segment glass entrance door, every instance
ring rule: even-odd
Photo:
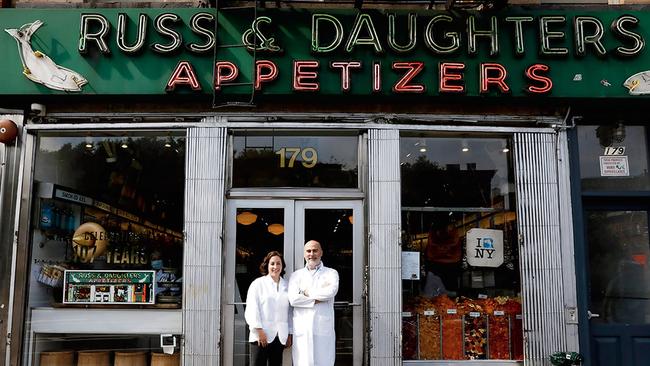
[[[228,201],[224,268],[223,325],[224,365],[250,366],[249,356],[248,329],[244,317],[247,290],[253,280],[260,276],[259,266],[266,254],[273,250],[283,253],[287,267],[284,278],[288,280],[292,272],[304,267],[303,244],[309,240],[316,240],[321,243],[323,250],[322,260],[325,266],[336,269],[339,273],[339,290],[335,299],[336,365],[347,365],[360,366],[362,362],[363,328],[361,297],[363,258],[363,215],[361,202],[333,200],[322,201],[284,200],[254,200],[243,199]],[[288,349],[284,356],[284,365],[291,365],[291,355]]]

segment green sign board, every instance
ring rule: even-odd
[[[108,95],[215,94],[218,99],[241,98],[254,93],[259,96],[284,96],[345,98],[352,96],[400,97],[406,99],[417,96],[555,97],[578,98],[613,97],[639,98],[650,93],[650,56],[644,44],[650,35],[650,13],[592,9],[550,10],[523,8],[509,8],[495,13],[371,10],[259,9],[255,20],[253,9],[228,10],[200,9],[7,9],[0,12],[0,21],[5,29],[0,41],[5,54],[0,63],[0,95]]]

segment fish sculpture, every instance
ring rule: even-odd
[[[76,72],[56,64],[50,57],[39,51],[34,51],[31,44],[31,36],[44,24],[39,19],[33,22],[26,24],[17,29],[5,29],[5,31],[13,37],[17,41],[19,54],[23,65],[23,73],[26,77],[34,82],[41,84],[51,89],[64,91],[75,92],[81,91],[81,87],[88,82],[83,76]]]
[[[635,74],[627,78],[623,84],[623,86],[627,88],[630,95],[645,95],[650,94],[650,70],[648,71],[643,71]]]

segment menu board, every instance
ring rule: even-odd
[[[88,304],[155,304],[155,271],[151,270],[145,271],[113,270],[109,271],[93,270],[66,270],[64,275],[63,304],[77,304],[81,303]]]

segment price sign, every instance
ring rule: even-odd
[[[426,316],[431,316],[435,315],[435,310],[426,310],[422,313]]]

